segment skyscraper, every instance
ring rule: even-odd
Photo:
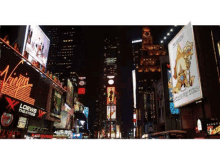
[[[80,27],[66,26],[45,26],[41,28],[46,29],[47,33],[47,34],[50,39],[51,43],[48,60],[47,69],[55,75],[60,78],[60,81],[64,83],[65,82],[67,78],[73,78],[75,73],[73,72],[75,72],[80,76],[84,76],[86,64],[85,63],[85,54],[84,43],[82,37],[82,32]]]
[[[100,106],[101,114],[99,117],[102,122],[101,125],[100,130],[106,129],[105,130],[105,134],[110,138],[120,138],[121,126],[121,122],[120,101],[119,95],[120,91],[120,71],[119,66],[121,58],[120,59],[121,53],[121,41],[116,29],[115,33],[107,34],[105,35],[104,40],[104,46],[102,60],[102,76],[101,85]]]

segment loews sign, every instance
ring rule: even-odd
[[[20,114],[18,115],[33,117],[38,118],[42,118],[46,113],[46,111],[39,109],[33,106],[23,102],[17,100],[8,96],[4,95],[2,95],[2,97],[0,99],[0,107],[3,109],[7,110],[8,112],[12,112]]]

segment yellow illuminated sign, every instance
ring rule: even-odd
[[[30,98],[30,93],[32,89],[33,84],[29,84],[29,80],[30,78],[25,76],[21,74],[17,75],[15,71],[19,65],[24,63],[23,58],[15,67],[11,73],[9,75],[9,67],[11,66],[7,65],[6,68],[2,71],[0,71],[0,76],[4,76],[3,80],[0,80],[0,88],[1,93],[5,94],[9,96],[13,97],[30,104],[34,106],[35,100],[36,99]]]

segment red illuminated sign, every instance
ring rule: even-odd
[[[25,76],[21,74],[17,75],[15,71],[18,67],[19,65],[24,63],[24,62],[23,58],[14,68],[11,73],[8,73],[10,68],[10,67],[8,64],[6,67],[3,71],[0,71],[0,76],[3,76],[4,74],[3,80],[0,80],[0,85],[1,93],[6,94],[10,96],[18,99],[28,103],[32,105],[34,105],[35,101],[35,99],[29,97],[33,84],[29,84],[29,77],[27,77],[27,72]]]
[[[7,136],[7,138],[11,138],[17,136],[19,136],[21,133],[17,131],[9,130],[1,130],[0,128],[0,136]]]
[[[8,109],[9,107],[9,110],[13,109],[11,110],[15,111],[14,107],[18,104],[19,104],[19,101],[13,100],[11,98],[5,97],[9,104],[8,105],[6,108]]]
[[[13,119],[13,115],[8,113],[4,112],[1,117],[1,122],[2,126],[7,127],[8,126],[12,123]]]
[[[43,115],[47,113],[41,110],[38,110],[38,114],[39,112],[38,117],[38,118],[42,118]]]
[[[78,94],[85,94],[85,88],[78,88]]]
[[[46,139],[52,139],[53,137],[53,135],[47,135],[41,134],[40,137]]]

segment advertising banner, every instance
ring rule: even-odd
[[[111,107],[111,120],[115,120],[116,118],[116,106],[112,106],[107,106],[107,119],[110,120],[110,107]]]
[[[53,89],[51,104],[51,111],[50,115],[59,119],[60,119],[61,115],[62,100],[62,96],[61,95],[57,90]]]
[[[202,98],[202,93],[200,80],[200,76],[198,66],[197,56],[195,47],[195,43],[191,23],[190,23],[184,27],[172,40],[168,45],[169,51],[170,64],[171,68],[172,76],[173,90],[172,88],[173,95],[173,99],[175,108],[183,106],[193,102]]]
[[[115,91],[115,87],[107,87],[107,106],[110,106],[110,97],[112,97],[112,107],[113,105],[116,106],[116,102]]]
[[[46,111],[38,108],[29,104],[25,103],[11,97],[4,95],[2,95],[0,99],[0,107],[1,109],[6,111],[12,113],[16,114],[20,116],[30,117],[37,118],[41,119],[46,113]]]
[[[84,107],[84,113],[87,119],[88,119],[89,109],[88,107]]]
[[[85,88],[78,88],[78,92],[79,96],[80,94],[84,95],[85,93]]]
[[[50,41],[49,39],[41,29],[38,25],[28,25],[26,28],[26,35],[24,41],[24,48],[22,54],[24,56],[32,63],[36,62],[36,63],[38,62],[43,66],[46,68],[50,43]]]
[[[74,88],[72,83],[68,78],[67,80],[67,93],[66,98],[66,102],[71,108],[73,105],[73,94]]]
[[[25,128],[27,122],[27,118],[23,117],[19,117],[19,119],[17,127],[20,128]]]
[[[57,128],[62,128],[62,129],[66,128],[67,121],[68,113],[67,111],[61,111],[61,115],[60,116],[61,122],[60,123],[58,122],[54,122],[54,126]]]
[[[45,109],[46,109],[47,102],[47,98],[49,91],[49,84],[46,80],[44,75],[34,68],[24,59],[17,53],[8,46],[2,42],[0,44],[0,92],[14,98],[40,108]]]
[[[73,133],[72,139],[82,139],[82,133]]]

